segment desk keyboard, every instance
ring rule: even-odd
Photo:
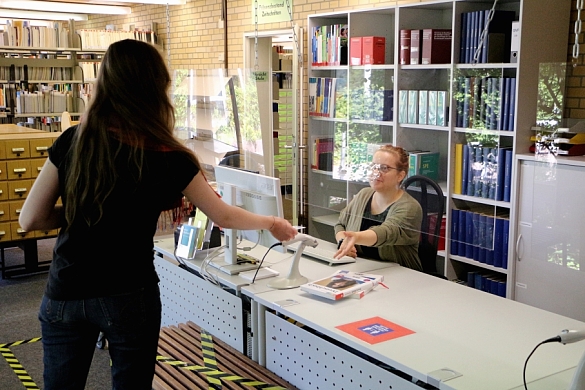
[[[337,245],[333,243],[319,239],[317,238],[318,244],[315,248],[306,246],[303,251],[303,255],[311,258],[329,263],[329,265],[338,264],[343,264],[356,262],[355,258],[349,256],[345,256],[339,259],[332,258],[337,251]],[[288,251],[296,252],[301,243],[300,242],[287,246]]]

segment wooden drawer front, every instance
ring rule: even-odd
[[[23,201],[15,201],[9,202],[9,220],[12,221],[18,221],[18,219],[24,203],[24,199]]]
[[[14,160],[12,161],[7,161],[6,166],[9,181],[10,180],[27,179],[32,177],[31,172],[31,160]]]
[[[7,140],[5,144],[6,146],[6,159],[30,158],[30,146],[28,140]]]
[[[37,178],[42,168],[46,161],[46,158],[36,158],[30,160],[31,172],[31,177],[33,178]]]
[[[57,236],[58,232],[58,229],[52,229],[54,230],[42,231],[35,231],[34,234],[35,237],[40,238],[53,237]]]
[[[5,241],[10,241],[11,239],[11,230],[10,223],[0,223],[0,242]]]
[[[0,222],[10,221],[11,217],[10,210],[10,203],[8,202],[0,202]]]
[[[8,184],[5,180],[4,182],[0,182],[0,201],[8,200],[9,199],[8,188]]]
[[[0,161],[0,180],[6,180],[8,179],[7,170],[7,165],[6,161]]]
[[[31,188],[33,180],[18,180],[14,181],[8,181],[8,192],[10,200],[18,199],[22,199],[26,198]]]
[[[30,149],[30,156],[34,158],[41,157],[48,157],[48,148],[53,144],[53,139],[49,138],[45,139],[35,139],[29,141]]]
[[[26,231],[20,227],[19,223],[17,222],[11,222],[10,225],[11,240],[19,240],[23,239],[32,238],[34,237],[34,231]]]
[[[6,141],[2,140],[1,142],[0,140],[0,160],[5,160],[6,158],[6,148],[5,150],[6,145]]]

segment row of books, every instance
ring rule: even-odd
[[[71,112],[75,112],[73,105],[73,97],[71,92],[60,92],[52,90],[48,91],[29,92],[25,91],[16,91],[15,108],[15,113],[19,114],[34,113],[50,113],[67,111]],[[6,101],[4,96],[4,101]]]
[[[391,89],[379,89],[379,90],[364,87],[360,88],[356,88],[351,90],[351,97],[349,105],[350,118],[354,120],[390,121],[394,120],[393,118],[394,91]]]
[[[322,137],[320,138],[315,138],[312,143],[312,155],[311,168],[324,171],[332,171],[333,169],[334,140],[334,138],[330,137]]]
[[[398,111],[399,109],[398,122],[404,124],[419,124],[426,125],[447,126],[448,114],[448,106],[447,91],[408,90],[400,90],[399,94]]]
[[[101,67],[101,62],[98,62],[94,61],[92,62],[79,62],[79,66],[81,67],[84,77],[84,79],[91,80],[89,79],[94,79],[96,78],[99,71],[100,65]]]
[[[327,66],[348,65],[348,24],[334,24],[332,25],[327,25],[312,27],[311,32],[311,62],[312,66]]]
[[[516,78],[512,77],[461,77],[457,85],[457,116],[456,123],[457,127],[478,129],[514,131],[516,91]]]
[[[17,20],[9,20],[0,34],[0,46],[26,47],[31,48],[43,48],[47,47],[54,48],[58,47],[63,48],[67,48],[71,47],[70,43],[68,27],[62,23],[56,22],[49,26],[30,26],[29,21]]]
[[[346,93],[346,79],[342,78],[316,77],[309,77],[309,115],[316,116],[320,116],[334,118],[340,116],[337,109],[338,100],[342,100],[345,104],[347,99],[343,99]]]
[[[478,144],[455,144],[455,153],[454,194],[459,194],[506,202],[510,202],[511,188],[512,158],[513,152],[511,148],[499,147],[491,147]]]
[[[500,268],[507,269],[508,265],[508,256],[509,234],[510,225],[508,217],[495,214],[493,207],[492,209],[465,210],[453,209],[451,215],[451,254],[460,256],[475,260],[475,261]]]
[[[416,175],[420,175],[428,177],[435,181],[438,181],[439,175],[439,159],[440,155],[438,152],[422,151],[417,150],[408,152],[409,158],[409,166],[408,177]]]
[[[467,286],[473,288],[496,295],[505,298],[506,294],[507,285],[505,277],[502,275],[493,273],[471,271],[467,273]]]
[[[157,40],[155,32],[151,31],[133,31],[105,30],[85,29],[81,29],[77,31],[81,39],[83,49],[93,49],[106,50],[110,44],[125,39],[133,39],[138,40],[152,44],[156,44]]]
[[[400,43],[399,60],[401,65],[434,64],[442,64],[451,62],[451,53],[452,29],[402,29],[400,32]]]
[[[512,32],[512,23],[515,17],[515,11],[494,10],[492,19],[489,23],[487,33],[483,36],[483,40],[480,39],[488,21],[490,10],[480,10],[461,14],[460,57],[460,63],[475,63],[477,58],[477,63],[491,63],[510,62],[510,52]]]
[[[13,81],[22,80],[50,80],[54,81],[71,80],[72,76],[72,68],[66,67],[39,67],[15,66],[12,71],[13,75],[11,75],[11,67],[3,66],[5,67],[0,67],[0,79]]]

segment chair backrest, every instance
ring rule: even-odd
[[[424,272],[438,276],[436,265],[436,259],[445,204],[445,199],[442,190],[438,184],[430,178],[420,175],[416,175],[406,178],[402,185],[403,189],[413,197],[420,203],[422,209],[423,215],[421,227],[421,233],[418,251],[419,257],[423,267]]]

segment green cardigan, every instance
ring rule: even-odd
[[[422,271],[422,266],[418,256],[418,248],[422,218],[422,210],[420,204],[405,191],[400,198],[389,206],[386,220],[380,225],[371,227],[378,237],[374,247],[378,247],[378,252],[382,260],[396,262],[402,266],[417,270]],[[338,222],[335,226],[335,234],[341,231],[359,231],[364,211],[374,192],[372,188],[367,187],[361,190],[341,212]]]

